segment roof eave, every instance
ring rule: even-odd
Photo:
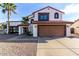
[[[49,7],[50,8],[60,12],[64,14],[66,14],[64,12],[52,7],[48,6],[43,8],[42,8],[32,13],[33,14],[35,14],[37,12]]]

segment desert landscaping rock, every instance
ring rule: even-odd
[[[9,55],[14,56],[35,56],[36,54],[37,48],[37,44],[35,43],[0,43],[0,55],[11,56]]]

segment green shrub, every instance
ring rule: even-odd
[[[34,35],[32,34],[31,31],[27,31],[27,35],[30,36]]]

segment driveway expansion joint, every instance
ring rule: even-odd
[[[61,42],[57,40],[56,41],[68,49],[74,53],[79,56],[79,54],[74,51],[70,48],[66,46],[66,45]]]

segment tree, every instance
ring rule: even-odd
[[[3,29],[6,29],[7,28],[6,24],[2,24]]]
[[[10,18],[10,17],[12,13],[17,13],[15,12],[16,8],[16,5],[13,3],[4,3],[0,4],[0,5],[2,9],[2,12],[5,13],[7,13],[8,24],[7,28],[8,26],[8,35],[10,31],[10,20],[9,22]]]
[[[28,17],[22,17],[22,22],[21,20],[22,24],[27,24],[29,20]]]

